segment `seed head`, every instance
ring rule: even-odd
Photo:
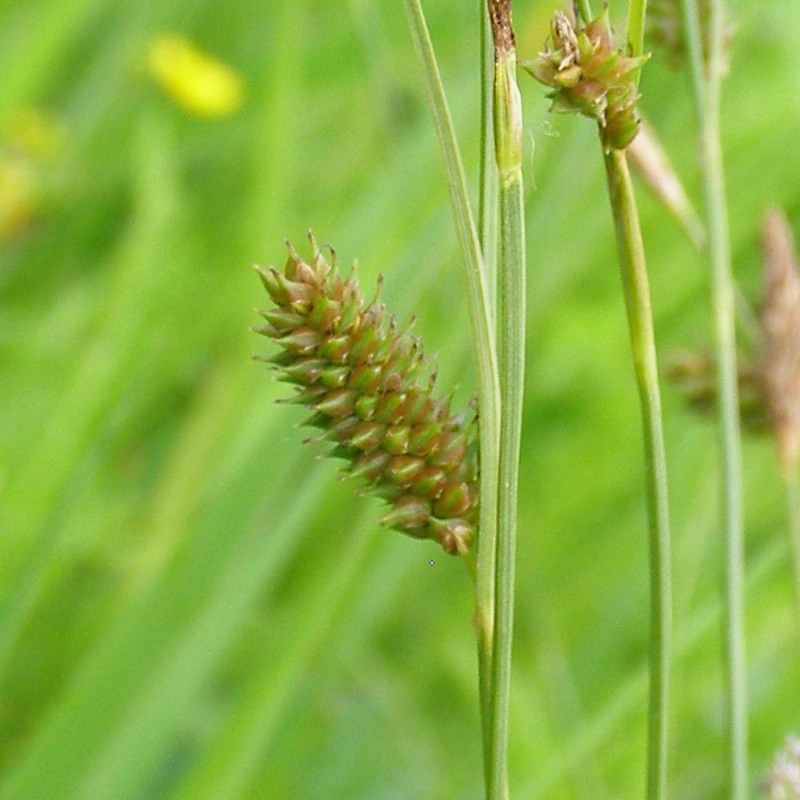
[[[554,90],[547,95],[553,100],[551,111],[579,113],[597,120],[601,127],[605,149],[624,149],[637,135],[639,120],[635,107],[638,97],[634,80],[649,56],[628,57],[615,46],[606,8],[600,16],[577,31],[571,18],[563,12],[556,11],[550,26],[550,36],[543,51],[534,60],[520,63],[538,80]]]
[[[313,411],[306,424],[321,429],[321,438],[335,443],[330,454],[347,460],[346,474],[361,478],[367,485],[364,491],[379,496],[392,506],[380,522],[415,538],[437,540],[450,555],[465,555],[474,535],[478,505],[476,425],[465,414],[451,415],[449,400],[434,396],[435,372],[432,362],[424,354],[421,341],[407,330],[400,330],[396,321],[377,300],[365,304],[355,275],[343,278],[333,257],[328,264],[309,232],[312,254],[307,262],[287,243],[289,256],[283,271],[256,268],[275,307],[258,312],[267,322],[254,330],[274,340],[282,350],[268,361],[297,391],[293,401]]]
[[[800,275],[792,232],[782,212],[774,208],[765,217],[762,234],[764,251],[766,288],[761,316],[764,338],[762,358],[762,375],[765,395],[778,443],[781,465],[786,472],[792,472],[800,460]]]
[[[800,739],[793,736],[788,736],[785,747],[777,755],[771,769],[762,786],[771,800],[800,800]]]

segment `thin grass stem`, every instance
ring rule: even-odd
[[[748,772],[746,662],[744,626],[744,517],[742,493],[742,466],[735,331],[735,294],[732,276],[719,119],[721,81],[725,70],[724,55],[723,2],[719,0],[710,1],[708,64],[704,60],[696,0],[682,0],[682,8],[699,121],[701,158],[709,241],[713,327],[718,380],[718,420],[721,444],[725,551],[724,563],[726,608],[725,635],[725,660],[730,736],[731,800],[746,800],[748,793]]]
[[[645,256],[634,193],[624,151],[612,149],[605,156],[606,175],[616,233],[621,274],[625,297],[634,368],[641,407],[645,456],[646,490],[648,517],[651,599],[651,627],[649,660],[650,688],[648,742],[647,799],[652,800],[666,799],[668,742],[669,693],[671,651],[671,563],[666,464],[654,334]]]
[[[465,265],[471,333],[477,366],[480,427],[480,515],[476,562],[471,572],[475,575],[476,596],[475,621],[478,641],[478,661],[482,730],[488,780],[493,728],[491,714],[495,613],[495,575],[497,527],[500,424],[501,409],[494,322],[480,244],[472,213],[462,161],[439,70],[420,0],[404,0],[411,33],[421,63],[426,91],[443,159],[456,229]]]
[[[646,13],[647,0],[630,0],[628,7],[627,30],[627,39],[628,55],[633,56],[640,56],[643,52],[644,33]],[[640,72],[637,71],[635,79],[638,85]]]
[[[498,174],[494,149],[493,108],[494,50],[488,14],[488,7],[485,0],[478,0],[480,6],[481,90],[480,161],[479,236],[493,330],[496,318],[498,231]],[[492,714],[494,642],[486,640],[479,645],[479,691],[481,712],[484,777],[486,788],[491,782],[492,744],[493,738]],[[480,578],[476,567],[472,572],[478,588],[478,607],[492,615],[492,630],[494,625],[495,601],[496,535],[479,538]]]
[[[636,709],[647,690],[648,676],[646,668],[633,670],[616,689],[597,712],[588,716],[583,727],[554,752],[540,772],[522,786],[520,796],[534,800],[546,800],[558,796],[553,790],[573,770],[576,763],[582,763],[594,757],[602,758],[610,742],[626,736],[636,717]],[[718,625],[723,613],[721,596],[717,595],[692,610],[681,627],[680,635],[675,638],[674,663],[686,664],[690,656],[696,657]],[[754,558],[746,577],[748,591],[757,593],[774,582],[785,564],[787,541],[781,537],[770,540]]]
[[[493,101],[494,51],[487,9],[486,0],[478,0],[481,19],[480,28],[481,69],[480,175],[479,210],[478,222],[479,230],[479,238],[483,259],[490,307],[494,312],[496,301],[496,264],[498,248],[498,178],[494,147],[493,120]]]
[[[525,335],[525,260],[523,186],[521,177],[500,188],[500,256],[498,356],[503,414],[501,419],[500,470],[496,580],[495,642],[493,668],[493,755],[492,760],[494,793],[489,797],[501,799],[507,797],[507,762],[514,595],[519,469],[524,382]]]
[[[588,24],[594,17],[591,9],[590,0],[577,0],[576,7],[578,13],[584,24]]]
[[[498,270],[498,313],[497,326],[501,405],[497,554],[495,580],[495,633],[492,681],[492,754],[487,796],[491,800],[505,800],[509,797],[508,773],[509,706],[511,677],[518,492],[525,366],[525,235],[522,166],[522,119],[521,100],[516,80],[516,55],[511,18],[510,0],[488,0],[494,47],[494,88],[493,109],[495,150],[499,179],[500,243]]]

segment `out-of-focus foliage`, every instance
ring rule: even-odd
[[[466,400],[475,389],[458,255],[441,169],[401,5],[390,0],[124,3],[107,0],[17,0],[0,8],[0,661],[0,800],[479,798],[482,791],[470,579],[459,560],[444,557],[434,543],[410,541],[377,526],[381,506],[335,481],[335,467],[299,445],[301,410],[273,404],[280,391],[249,354],[266,346],[248,330],[263,293],[249,264],[282,264],[284,237],[299,241],[309,226],[347,262],[358,256],[364,286],[385,275],[384,301],[403,320],[415,315],[428,352],[438,353],[440,384]],[[569,799],[639,796],[643,784],[648,606],[641,442],[614,246],[595,130],[587,120],[548,114],[541,86],[524,84],[530,317],[511,743],[514,797]],[[672,798],[718,800],[724,797],[724,722],[719,661],[718,468],[714,428],[665,390],[675,547],[676,653]],[[766,206],[780,204],[799,231],[800,21],[794,0],[731,3],[736,29],[722,107],[735,274],[751,301],[760,293],[759,223]],[[789,730],[797,730],[800,660],[781,489],[773,444],[762,439],[746,444],[749,680],[754,788]],[[642,213],[660,352],[701,347],[709,340],[705,268],[692,245],[642,185]],[[425,4],[472,181],[477,165],[478,3],[431,0]],[[699,208],[692,99],[688,79],[655,53],[642,72],[642,106]],[[216,117],[193,114],[153,81],[147,58],[163,34],[179,34],[204,64],[216,64],[241,85],[241,98]],[[519,56],[532,58],[541,48],[555,3],[516,2]],[[25,118],[42,122],[43,148],[18,133]]]

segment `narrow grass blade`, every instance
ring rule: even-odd
[[[495,600],[494,572],[496,555],[497,496],[499,461],[500,391],[490,298],[477,231],[472,214],[462,162],[431,40],[419,0],[406,0],[405,5],[412,37],[421,63],[426,90],[444,162],[453,213],[466,271],[472,337],[477,364],[480,425],[480,525],[477,552],[475,622],[478,634],[479,685],[482,711],[487,708],[486,696],[492,691],[489,681],[494,644]],[[489,738],[489,722],[484,713],[483,720],[484,746]]]
[[[742,480],[742,463],[735,330],[735,295],[732,272],[720,131],[720,105],[721,83],[725,71],[723,5],[722,0],[711,0],[709,7],[709,53],[708,64],[703,59],[697,0],[682,0],[683,22],[693,81],[700,133],[700,144],[709,248],[711,282],[712,324],[718,380],[718,418],[722,465],[725,594],[727,613],[725,625],[725,666],[729,715],[731,800],[745,800],[749,792],[748,739],[748,711],[744,625],[744,518]]]
[[[510,700],[520,453],[524,394],[526,319],[526,268],[524,199],[522,169],[522,112],[520,95],[516,80],[516,52],[509,0],[490,0],[489,9],[494,45],[494,90],[493,107],[495,150],[499,179],[500,243],[498,270],[498,359],[501,399],[499,494],[495,578],[495,635],[492,677],[492,741],[490,769],[487,796],[493,800],[504,800],[509,796],[508,775],[509,705]]]

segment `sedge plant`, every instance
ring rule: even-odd
[[[378,495],[392,506],[381,522],[413,537],[435,539],[447,553],[464,557],[475,580],[480,698],[487,799],[504,800],[509,796],[507,762],[516,525],[523,394],[525,322],[525,249],[522,171],[522,120],[510,2],[491,0],[483,11],[482,51],[488,52],[487,30],[491,30],[492,58],[485,58],[483,105],[483,180],[480,235],[471,209],[462,162],[421,3],[407,0],[406,8],[442,152],[455,220],[466,268],[470,316],[478,377],[479,429],[468,413],[451,415],[449,402],[434,395],[435,369],[423,353],[421,342],[403,329],[378,301],[364,302],[355,276],[343,278],[334,261],[329,264],[311,236],[311,258],[303,260],[292,247],[284,270],[260,270],[261,279],[274,305],[260,312],[267,322],[256,330],[279,343],[282,352],[266,360],[298,390],[293,401],[313,411],[306,423],[321,430],[319,439],[333,442],[332,454],[348,461],[347,473],[363,480],[363,492]],[[495,165],[487,158],[488,143],[493,140]],[[484,267],[497,259],[497,271]],[[478,530],[476,554],[471,548]]]
[[[718,421],[721,454],[722,524],[724,545],[725,643],[724,663],[726,672],[729,727],[729,762],[732,800],[745,800],[749,790],[748,743],[748,711],[744,625],[744,521],[741,440],[735,324],[735,295],[732,271],[720,127],[720,104],[722,80],[727,71],[725,14],[722,0],[704,2],[705,36],[701,24],[701,4],[696,0],[681,0],[682,21],[697,111],[708,242],[713,336],[717,377]]]
[[[332,454],[347,459],[350,473],[369,482],[369,490],[393,505],[383,522],[415,537],[436,539],[449,554],[466,556],[476,580],[476,618],[486,791],[490,800],[509,798],[507,760],[518,476],[525,361],[525,253],[521,102],[516,80],[516,50],[509,0],[489,0],[486,7],[493,59],[483,39],[483,146],[480,235],[473,219],[461,159],[421,3],[407,0],[406,8],[442,152],[457,229],[464,254],[479,379],[480,442],[462,417],[451,417],[448,403],[432,400],[433,374],[417,340],[403,332],[378,303],[363,304],[355,278],[343,279],[312,242],[312,258],[307,263],[292,250],[284,272],[262,271],[262,280],[277,308],[263,312],[268,323],[259,330],[280,343],[284,351],[270,361],[288,380],[301,386],[295,400],[314,411],[308,423],[323,430],[320,437],[335,442]],[[642,238],[624,150],[638,133],[637,76],[646,58],[641,54],[644,8],[632,4],[627,56],[615,47],[606,11],[595,20],[584,2],[582,27],[560,11],[554,16],[548,48],[529,68],[536,78],[553,88],[554,107],[583,113],[597,120],[615,225],[633,356],[643,418],[650,538],[652,601],[651,688],[647,796],[652,800],[666,797],[668,686],[670,647],[670,558],[665,459],[652,318]],[[496,173],[485,156],[493,139]],[[480,523],[476,559],[469,553]],[[491,109],[491,138],[486,117]],[[490,188],[497,185],[496,205]]]
[[[239,75],[241,114],[213,119],[183,97],[158,94],[130,58],[143,65],[165,45],[144,51],[142,10],[131,5],[97,21],[97,4],[52,0],[30,14],[0,14],[7,47],[0,149],[4,406],[0,484],[4,549],[1,592],[2,800],[163,797],[178,800],[335,796],[478,797],[481,774],[473,682],[469,599],[442,595],[464,563],[475,571],[486,783],[519,799],[632,797],[644,769],[638,740],[649,688],[646,658],[636,658],[646,621],[628,556],[631,516],[638,520],[638,441],[624,441],[607,472],[594,459],[636,424],[611,407],[628,372],[625,358],[602,360],[624,324],[606,290],[614,278],[600,203],[585,202],[606,152],[577,125],[534,126],[522,141],[541,148],[523,163],[532,214],[530,301],[537,338],[536,383],[525,412],[536,435],[523,463],[529,471],[532,542],[526,542],[515,641],[510,775],[504,777],[500,672],[509,637],[500,628],[498,509],[501,413],[499,281],[500,253],[500,175],[494,141],[496,53],[486,1],[482,6],[484,110],[478,123],[476,26],[478,1],[438,3],[434,39],[456,57],[450,77],[467,157],[483,129],[481,189],[468,157],[465,183],[429,43],[420,48],[447,169],[435,169],[433,125],[418,113],[411,48],[396,4],[280,0],[263,8],[237,2],[203,8],[202,19],[171,2],[180,38],[225,55]],[[726,605],[706,567],[716,498],[707,432],[675,415],[672,471],[681,505],[681,625],[673,653],[688,679],[674,730],[681,740],[671,769],[674,797],[727,797],[728,760],[717,759],[716,628]],[[744,41],[724,93],[736,131],[726,142],[728,177],[746,182],[730,196],[736,257],[746,271],[759,206],[778,201],[799,226],[792,190],[800,165],[791,139],[797,120],[790,65],[799,25],[790,0],[778,0],[767,12],[751,1],[736,4]],[[786,542],[774,530],[784,523],[766,447],[753,443],[745,454],[758,460],[748,482],[753,533],[746,585],[754,672],[752,761],[761,772],[787,731],[797,732],[796,645],[786,604]],[[267,280],[277,295],[264,352],[312,408],[264,405],[264,398],[293,392],[246,365],[241,311],[257,288],[239,267],[285,232],[303,227],[312,204],[315,229],[337,242],[359,237],[359,248],[406,268],[401,279],[387,266],[387,297],[403,282],[396,326],[367,281],[357,293],[343,252],[338,287],[333,256],[306,243]],[[290,424],[312,415],[321,449],[335,449],[365,492],[381,496],[387,525],[434,541],[423,544],[374,530],[375,497],[356,503],[347,486],[331,486],[329,464],[313,466],[292,442]],[[675,97],[678,81],[646,65],[641,84],[671,152],[692,158],[690,107]],[[695,274],[661,280],[666,338],[702,313]],[[438,270],[453,258],[436,186],[439,171],[448,174],[467,273],[465,299]],[[55,162],[32,157],[17,122],[39,106],[62,122],[62,147]],[[688,245],[647,205],[648,255],[675,269],[683,267]],[[454,353],[475,358],[480,412],[447,400]],[[776,800],[796,784],[798,748],[790,741],[768,785]],[[514,6],[520,52],[545,18],[541,3]],[[441,380],[414,336],[440,323]],[[415,295],[442,318],[405,327]],[[800,393],[790,386],[774,397],[774,422]],[[441,546],[459,551],[472,536],[467,555],[445,560]],[[476,305],[472,342],[458,339]],[[352,133],[353,109],[367,110]],[[315,345],[324,364],[306,361]],[[595,18],[582,0],[583,25]],[[363,23],[360,51],[352,24]],[[394,673],[413,663],[407,682]]]

